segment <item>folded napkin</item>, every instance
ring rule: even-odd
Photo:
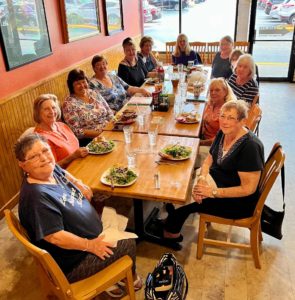
[[[130,232],[126,232],[125,230],[127,225],[128,220],[125,216],[117,214],[115,209],[108,207],[104,207],[101,219],[102,221],[103,226],[103,230],[100,236],[103,235],[105,236],[103,240],[106,242],[110,243],[114,247],[116,247],[118,241],[124,239],[136,238],[139,237],[135,234]]]
[[[205,84],[207,80],[207,74],[206,76],[203,72],[199,71],[196,71],[191,73],[188,79],[188,84],[192,85],[193,84],[196,82],[199,82]]]

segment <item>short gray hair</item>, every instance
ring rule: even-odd
[[[228,110],[234,109],[237,111],[238,119],[239,120],[246,119],[248,116],[249,105],[246,101],[242,100],[233,100],[226,102],[221,108],[221,112],[226,111],[230,111]]]
[[[39,124],[41,122],[40,117],[40,113],[41,107],[43,103],[44,102],[48,100],[52,100],[55,102],[57,111],[57,119],[60,119],[61,117],[61,111],[58,99],[54,94],[41,94],[39,97],[34,100],[33,113],[33,117],[35,122]]]
[[[48,145],[49,148],[49,146],[47,143],[47,139],[43,136],[36,133],[31,133],[33,134],[29,134],[18,140],[14,147],[14,151],[16,159],[20,161],[25,161],[25,157],[27,153],[33,146],[37,141],[40,141]]]
[[[255,75],[255,63],[253,58],[252,55],[248,54],[244,54],[240,56],[237,61],[236,66],[237,68],[239,64],[239,63],[244,62],[249,66],[250,71],[250,75],[248,75],[252,78],[250,79],[254,79]]]

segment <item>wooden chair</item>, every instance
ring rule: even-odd
[[[205,42],[190,42],[190,45],[192,49],[193,50],[199,54],[201,58],[203,64],[205,64],[207,59],[207,43]]]
[[[216,54],[219,50],[219,47],[220,43],[218,42],[211,42],[207,43],[207,59],[206,63],[208,64],[212,64],[214,58]]]
[[[200,214],[199,229],[197,251],[197,258],[201,260],[203,253],[203,245],[211,245],[231,248],[232,247],[243,249],[251,249],[254,262],[256,268],[261,269],[260,259],[259,261],[260,244],[262,240],[261,226],[260,222],[262,210],[266,199],[285,161],[285,154],[280,146],[275,152],[271,159],[267,162],[261,176],[259,186],[260,196],[252,217],[241,219],[228,219],[205,214]],[[204,237],[206,224],[207,222],[216,223],[246,228],[250,229],[250,244],[235,243],[230,241],[230,237],[225,241],[210,239]],[[279,143],[276,143],[273,148],[274,150]]]
[[[262,116],[262,111],[260,107],[256,102],[254,105],[253,103],[248,113],[248,117],[246,120],[246,124],[245,124],[248,129],[255,133],[259,132],[258,131],[259,124],[261,120]]]
[[[167,63],[171,64],[172,62],[172,55],[174,51],[176,44],[176,42],[166,42],[166,63]]]
[[[34,258],[38,266],[39,274],[41,282],[45,290],[46,296],[54,296],[61,300],[71,299],[76,300],[81,299],[91,299],[103,292],[108,288],[120,281],[126,279],[126,286],[127,296],[123,298],[125,299],[135,300],[135,294],[133,285],[132,268],[132,259],[127,255],[119,259],[98,273],[83,280],[70,284],[64,274],[50,254],[46,251],[37,247],[30,242],[26,231],[15,216],[10,210],[6,209],[4,212],[8,226],[11,231],[17,239],[21,242]]]
[[[250,43],[245,41],[237,41],[235,42],[234,43],[234,47],[235,49],[239,49],[243,51],[245,53],[249,53],[249,51]]]

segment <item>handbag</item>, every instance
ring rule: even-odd
[[[186,275],[181,265],[178,264],[175,257],[172,253],[165,253],[161,258],[153,272],[148,274],[146,281],[145,294],[145,299],[148,300],[185,300],[187,295],[188,289],[188,283]]]
[[[283,221],[285,214],[285,203],[284,199],[285,195],[285,179],[284,164],[281,169],[281,184],[282,188],[283,204],[283,210],[281,211],[276,211],[266,205],[264,205],[263,210],[261,216],[261,231],[271,236],[280,240],[281,240],[283,236],[282,231],[282,227]],[[274,150],[269,156],[268,161],[276,151],[277,149],[281,147],[281,145],[278,145],[278,147],[274,149]]]

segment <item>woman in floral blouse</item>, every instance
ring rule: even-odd
[[[124,104],[129,100],[129,96],[139,93],[145,96],[151,96],[150,92],[145,89],[129,85],[116,75],[112,74],[108,72],[108,62],[103,56],[97,55],[92,58],[92,67],[95,73],[95,74],[91,79],[89,84],[90,88],[100,93],[104,98],[107,102],[110,107],[113,111],[117,111],[121,109]]]
[[[79,140],[80,146],[84,146],[91,140],[100,134],[107,123],[113,119],[113,113],[108,104],[100,94],[90,89],[88,85],[88,80],[84,72],[78,69],[73,69],[68,75],[67,83],[70,94],[65,100],[62,107],[64,120],[69,126],[78,138]]]

